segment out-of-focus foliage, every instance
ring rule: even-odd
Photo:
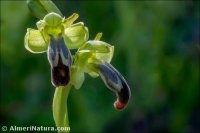
[[[64,16],[68,16],[76,11],[80,16],[80,21],[83,21],[90,31],[90,39],[94,38],[97,32],[104,32],[103,40],[115,46],[115,51],[112,63],[124,76],[129,84],[132,91],[132,97],[128,106],[125,110],[121,111],[114,110],[112,103],[116,97],[106,87],[103,83],[100,78],[94,79],[88,76],[80,90],[72,89],[69,96],[68,103],[70,127],[72,132],[153,132],[157,131],[168,132],[196,132],[200,130],[198,125],[200,108],[198,99],[199,93],[199,33],[199,2],[188,1],[132,1],[115,1],[111,2],[105,1],[101,2],[83,1],[55,1],[55,3],[62,12]],[[53,98],[54,88],[51,84],[50,79],[50,67],[48,63],[46,54],[34,55],[25,50],[23,42],[27,27],[36,27],[35,23],[38,21],[30,13],[25,1],[1,1],[1,53],[1,77],[0,82],[1,94],[0,98],[1,104],[0,109],[1,125],[8,125],[28,126],[32,125],[45,126],[54,126],[51,104]]]

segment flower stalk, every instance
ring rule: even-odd
[[[69,86],[64,86],[56,87],[55,94],[54,92],[53,105],[53,116],[55,123],[57,127],[69,127],[68,113],[67,102],[68,96],[70,91],[71,85],[67,85]]]

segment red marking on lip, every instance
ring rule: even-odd
[[[118,100],[114,103],[114,107],[118,110],[120,110],[124,108],[126,104],[121,102]]]

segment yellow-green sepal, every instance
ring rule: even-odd
[[[33,53],[42,53],[47,51],[49,43],[49,41],[44,39],[44,37],[40,31],[38,30],[33,29],[29,28],[28,27],[27,32],[25,36],[24,41],[25,48],[29,51]]]
[[[114,50],[114,46],[111,45],[105,42],[96,40],[92,40],[87,42],[86,43],[86,44],[80,48],[79,47],[78,53],[90,52],[92,56],[89,58],[88,59],[89,61],[93,59],[94,58],[99,60],[103,60],[107,62],[110,62],[113,56]]]
[[[79,48],[77,54],[76,52],[74,63],[75,61],[76,65],[80,67],[83,72],[87,73],[94,78],[99,76],[99,75],[96,68],[96,64],[101,63],[101,61],[103,61],[110,62],[113,56],[114,48],[114,46],[112,46],[109,44],[105,42],[96,40],[94,40],[86,42],[83,46]]]
[[[59,14],[52,12],[48,14],[43,18],[45,19],[38,21],[36,25],[37,25],[38,29],[42,32],[52,36],[56,36],[55,37],[63,34],[64,30],[64,26],[62,24],[63,20],[64,20]]]
[[[84,78],[84,73],[80,68],[76,66],[72,66],[71,69],[71,78],[70,82],[73,86],[74,84],[75,89],[80,89],[80,88],[82,85],[84,81],[85,77]]]
[[[83,22],[79,22],[79,23],[74,24],[67,28],[65,28],[64,34],[64,38],[67,45],[69,49],[75,49],[80,47],[81,46],[88,40],[89,36],[89,32],[87,27],[85,27]]]

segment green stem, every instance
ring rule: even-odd
[[[67,103],[68,95],[70,91],[71,86],[69,85],[67,86],[63,86],[57,87],[54,94],[53,103],[53,115],[55,123],[57,127],[69,127],[68,112],[67,107]]]

